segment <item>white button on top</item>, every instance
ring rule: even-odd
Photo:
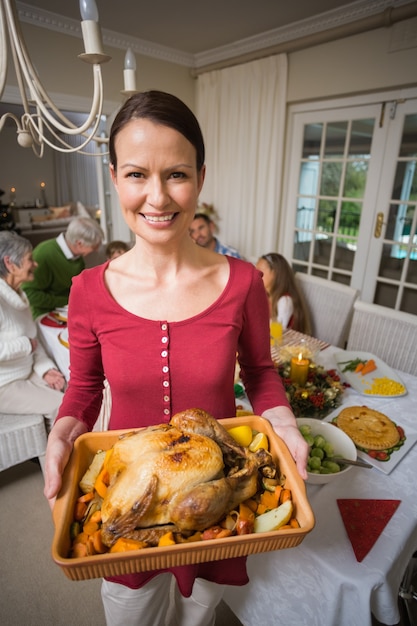
[[[166,329],[167,331],[167,324],[165,323],[161,325],[161,329],[165,331]]]

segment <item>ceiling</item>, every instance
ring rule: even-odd
[[[237,44],[255,45],[261,49],[269,46],[277,30],[296,28],[299,37],[312,30],[323,30],[382,11],[388,7],[406,3],[411,0],[287,0],[152,0],[147,2],[138,0],[96,0],[101,28],[116,33],[121,33],[131,38],[143,40],[196,57],[226,46],[223,56],[235,57]],[[50,23],[57,23],[56,15],[80,22],[79,4],[78,0],[29,0],[26,5],[17,1],[18,8],[33,8],[33,13],[47,11],[52,13]],[[41,15],[37,25],[48,27],[48,15]],[[27,16],[33,17],[28,10]]]

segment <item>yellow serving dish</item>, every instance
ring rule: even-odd
[[[219,420],[226,429],[240,425],[248,425],[254,430],[263,432],[268,436],[271,452],[281,471],[286,477],[285,487],[291,489],[296,516],[301,528],[279,530],[266,533],[251,534],[164,547],[155,547],[120,553],[110,553],[70,559],[70,526],[72,522],[75,502],[80,495],[79,482],[97,451],[109,449],[125,430],[86,433],[78,438],[63,477],[63,483],[53,511],[55,530],[52,546],[52,558],[63,570],[67,577],[73,580],[80,580],[134,573],[236,557],[294,547],[300,544],[304,538],[314,527],[314,516],[306,495],[305,485],[298,473],[294,462],[285,444],[274,432],[269,422],[262,417],[252,415]]]

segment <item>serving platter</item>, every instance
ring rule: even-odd
[[[281,473],[286,477],[285,486],[291,490],[295,513],[301,528],[286,529],[263,533],[257,533],[169,546],[147,548],[127,552],[109,553],[77,558],[69,557],[71,544],[70,531],[76,498],[80,495],[79,482],[98,450],[107,450],[116,442],[120,435],[133,429],[121,431],[110,431],[86,433],[76,440],[73,451],[64,473],[62,486],[53,511],[55,529],[52,546],[52,558],[70,580],[81,580],[161,569],[184,565],[244,556],[251,554],[289,548],[299,545],[314,526],[314,516],[307,498],[305,485],[285,444],[274,432],[269,422],[261,417],[253,415],[218,420],[226,428],[242,425],[248,425],[254,430],[263,432],[267,435],[272,456],[279,465]]]
[[[405,384],[393,369],[388,366],[385,362],[378,357],[370,353],[361,351],[341,351],[334,355],[336,365],[341,375],[350,385],[357,392],[368,397],[397,397],[405,395],[407,391]],[[370,388],[374,380],[378,378],[385,378],[385,377],[403,385],[404,389],[401,393],[391,394],[371,394],[365,392]],[[363,376],[359,373],[351,371],[342,371],[345,366],[345,362],[352,361],[356,359],[361,359],[366,361],[372,359],[376,362],[376,370]]]
[[[400,448],[391,453],[389,460],[385,461],[378,460],[377,458],[373,458],[367,453],[359,449],[357,453],[358,457],[369,463],[378,470],[387,475],[394,469],[414,445],[417,441],[417,433],[405,431],[406,439]]]

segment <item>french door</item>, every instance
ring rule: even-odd
[[[302,271],[354,286],[360,290],[362,300],[417,314],[417,89],[397,94],[384,94],[374,101],[369,96],[363,104],[356,99],[343,106],[337,102],[316,105],[314,111],[306,105],[294,108],[290,114],[290,139],[288,148],[285,199],[287,210],[283,252],[296,271]]]

